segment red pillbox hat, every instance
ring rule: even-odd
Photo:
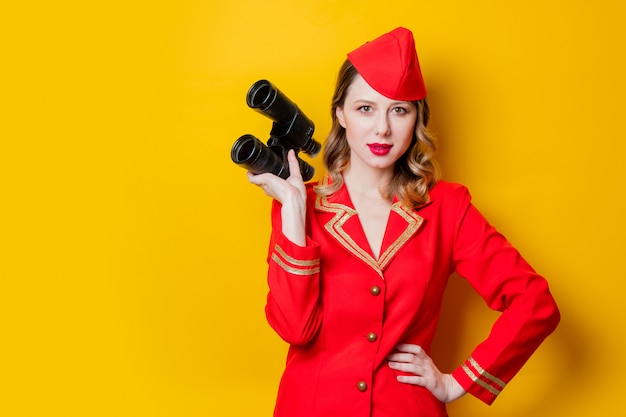
[[[400,27],[367,43],[347,54],[349,60],[366,82],[375,90],[390,99],[405,101],[415,101],[425,98],[427,94],[420,68],[412,32],[407,29]]]

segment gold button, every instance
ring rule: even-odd
[[[378,296],[381,292],[381,288],[378,286],[372,286],[370,289],[371,294],[375,296]]]
[[[377,336],[374,332],[370,332],[367,337],[370,342],[375,342],[377,340]]]
[[[362,392],[366,391],[367,390],[367,386],[366,382],[362,381],[360,381],[357,385],[358,390]]]

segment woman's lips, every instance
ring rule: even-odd
[[[367,145],[372,153],[375,155],[379,156],[383,156],[389,153],[391,149],[392,145],[385,144],[373,143],[374,144],[369,144]]]

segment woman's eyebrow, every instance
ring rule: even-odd
[[[375,104],[375,102],[371,100],[362,98],[358,98],[354,100],[353,99],[353,103],[366,104]]]

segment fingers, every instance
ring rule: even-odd
[[[264,188],[273,180],[271,176],[274,174],[255,174],[249,171],[248,170],[247,175],[249,182],[262,188]]]
[[[266,195],[274,198],[282,203],[287,200],[291,200],[295,198],[299,200],[306,200],[306,187],[301,176],[299,163],[294,150],[289,150],[287,157],[289,166],[290,176],[286,180],[272,173],[267,173],[255,174],[251,172],[247,173],[248,180],[262,189]]]
[[[406,384],[419,386],[424,387],[428,389],[430,384],[430,380],[427,377],[415,375],[397,375],[397,381]]]
[[[388,360],[401,363],[409,363],[420,364],[425,361],[427,362],[430,361],[430,358],[419,345],[409,344],[401,344],[396,347],[396,351],[388,356]]]
[[[287,155],[288,163],[289,167],[290,179],[292,178],[299,181],[302,181],[302,177],[298,160],[293,149],[288,151],[288,157]]]
[[[419,356],[419,354],[411,353],[396,352],[388,356],[389,365],[392,369],[416,375],[430,375],[432,372],[432,368],[430,358]]]
[[[250,183],[256,185],[262,189],[266,195],[280,200],[281,188],[280,183],[285,181],[272,173],[254,174],[247,171],[247,176]]]
[[[421,346],[413,344],[399,344],[399,345],[395,347],[398,352],[404,352],[409,353],[421,358],[428,357]]]
[[[426,369],[423,366],[411,363],[399,362],[389,362],[389,366],[393,369],[404,372],[417,375],[423,375],[426,373]]]
[[[431,359],[420,346],[412,344],[401,344],[397,346],[396,351],[388,356],[389,363],[389,367],[396,370],[410,375],[397,375],[398,381],[415,385],[428,386],[432,385],[439,375],[439,371],[434,365]]]

